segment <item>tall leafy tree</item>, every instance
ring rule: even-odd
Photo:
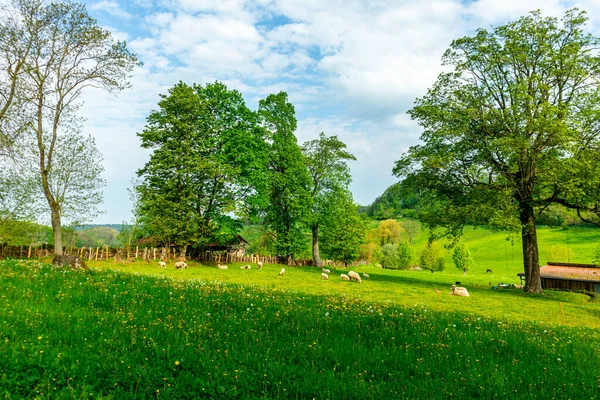
[[[355,261],[359,258],[361,251],[361,245],[365,244],[366,232],[366,222],[362,215],[358,214],[358,207],[354,202],[350,191],[342,191],[340,192],[332,192],[328,195],[331,199],[326,199],[327,208],[325,209],[324,218],[322,221],[323,228],[322,235],[322,241],[323,253],[330,259],[341,261],[346,265]]]
[[[159,103],[159,109],[150,113],[144,131],[138,134],[142,141],[142,147],[152,150],[151,158],[138,173],[141,181],[138,187],[140,220],[145,228],[164,243],[178,243],[185,254],[187,244],[203,245],[225,230],[232,235],[230,213],[247,216],[257,215],[259,209],[264,207],[266,182],[265,171],[266,155],[262,129],[258,126],[256,113],[247,108],[242,96],[238,91],[230,90],[222,83],[218,82],[204,86],[180,83],[171,88]]]
[[[20,143],[27,152],[34,155],[40,186],[49,208],[54,236],[55,254],[62,254],[61,225],[64,211],[76,208],[85,211],[88,207],[80,207],[69,200],[87,198],[89,193],[74,193],[84,187],[93,187],[98,180],[99,158],[75,158],[90,154],[81,148],[80,122],[76,114],[81,94],[86,87],[101,88],[108,91],[118,91],[128,86],[127,79],[137,62],[136,57],[127,50],[125,43],[113,41],[111,33],[89,16],[84,5],[70,1],[22,0],[9,0],[12,12],[9,18],[0,19],[1,26],[0,43],[0,68],[5,79],[0,79],[7,89],[4,93],[1,108],[8,110],[0,116],[1,129],[26,128],[32,135]],[[18,105],[19,112],[25,124],[15,123],[14,113],[8,112],[14,105]],[[83,172],[77,168],[94,164],[96,168],[89,167]],[[10,135],[2,134],[1,139],[6,143]],[[84,143],[82,146],[93,147],[93,143]]]
[[[322,132],[318,139],[304,143],[302,147],[302,151],[310,178],[310,195],[312,199],[312,206],[309,217],[309,224],[312,235],[312,252],[315,265],[322,266],[322,262],[319,250],[319,228],[326,215],[327,201],[332,198],[331,194],[347,191],[351,180],[350,170],[347,162],[357,159],[346,150],[346,145],[335,136],[328,137]]]
[[[420,188],[427,190],[435,207],[426,219],[428,227],[445,226],[447,235],[460,235],[467,221],[490,223],[521,232],[526,291],[533,293],[541,292],[540,272],[536,228],[536,215],[541,209],[554,202],[576,205],[584,184],[594,164],[589,162],[589,154],[597,154],[600,134],[597,122],[600,118],[600,58],[597,50],[600,40],[584,32],[585,14],[572,9],[560,20],[543,17],[538,10],[513,22],[488,30],[480,29],[475,36],[454,40],[443,57],[443,63],[450,71],[440,75],[424,97],[417,99],[415,107],[408,113],[424,128],[421,138],[424,144],[412,147],[397,163],[394,172]]]
[[[304,232],[311,206],[310,187],[310,178],[308,174],[302,153],[294,133],[297,127],[294,106],[289,102],[285,92],[270,95],[259,103],[259,114],[262,125],[266,132],[268,147],[268,186],[269,204],[266,210],[265,217],[266,222],[276,234],[275,247],[278,254],[286,258],[289,263],[304,249],[306,243]]]

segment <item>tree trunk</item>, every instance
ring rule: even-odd
[[[319,232],[319,228],[318,224],[316,224],[312,226],[312,244],[313,260],[316,266],[321,267],[324,265],[320,256],[319,245],[319,238],[318,236]]]
[[[520,202],[520,219],[522,226],[522,240],[523,256],[525,279],[525,291],[531,293],[542,293],[540,274],[539,255],[538,249],[536,227],[535,224],[535,215],[533,207],[530,202]]]
[[[54,255],[58,255],[63,256],[62,242],[61,227],[61,222],[60,213],[57,209],[58,206],[54,203],[51,207],[51,219],[53,232],[54,242]]]
[[[183,246],[180,251],[180,256],[181,258],[186,259],[187,248],[188,246],[187,244]]]

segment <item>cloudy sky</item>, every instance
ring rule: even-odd
[[[299,123],[297,134],[300,143],[316,138],[320,132],[340,137],[358,159],[352,166],[353,182],[351,188],[357,203],[368,204],[396,180],[391,173],[394,161],[410,146],[418,143],[419,127],[405,114],[416,98],[424,94],[441,70],[440,57],[453,39],[471,34],[479,27],[486,28],[513,20],[532,10],[541,9],[545,15],[560,16],[567,8],[578,7],[588,11],[590,17],[589,30],[598,35],[600,30],[600,0],[563,1],[559,0],[345,0],[84,0],[89,12],[118,39],[127,41],[128,46],[145,65],[136,69],[131,80],[133,87],[116,96],[98,92],[87,92],[82,113],[86,119],[85,132],[94,136],[104,157],[106,186],[103,213],[94,223],[119,223],[130,218],[131,205],[126,192],[135,173],[148,159],[148,152],[140,148],[136,133],[143,129],[147,115],[156,107],[160,94],[179,81],[202,84],[218,80],[242,92],[250,108],[256,108],[258,101],[271,93],[286,91],[295,106]]]

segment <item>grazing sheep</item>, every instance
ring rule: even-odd
[[[437,293],[440,293],[440,290],[436,288],[433,290]]]
[[[175,268],[178,269],[186,269],[188,265],[183,261],[179,261],[175,263]]]
[[[493,273],[492,269],[487,269],[486,274],[492,274]]]
[[[524,289],[524,285],[515,285],[517,284],[513,285],[516,290],[522,290]]]
[[[221,270],[225,270],[229,268],[228,267],[227,265],[217,264],[217,268]]]
[[[340,276],[341,280],[347,281],[351,281],[350,280],[349,276],[345,274],[341,274]]]
[[[283,276],[285,273],[285,268],[282,268],[279,274],[281,276]]]
[[[322,269],[323,274],[324,273],[327,273],[328,274],[332,272],[328,269]]]
[[[251,265],[248,264],[246,265],[239,267],[242,269],[251,269]]]
[[[166,268],[166,262],[162,261],[159,261],[158,264],[159,268]]]
[[[263,264],[263,263],[259,261],[258,263],[257,261],[257,268],[260,269],[262,268]]]
[[[452,285],[451,292],[448,294],[465,297],[469,297],[469,294],[466,288],[462,287],[457,287],[456,285]]]
[[[366,273],[364,273],[362,274],[364,278],[369,278],[369,275]]]
[[[321,275],[321,279],[324,280],[328,280],[329,278],[327,274],[326,273],[322,273]]]
[[[362,282],[361,278],[359,274],[353,271],[351,271],[348,273],[349,279],[353,281],[358,281],[356,282],[360,283]]]

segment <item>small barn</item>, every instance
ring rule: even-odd
[[[250,243],[240,235],[235,235],[233,238],[225,243],[210,243],[204,246],[204,260],[213,260],[216,254],[227,254],[231,257],[240,257],[244,256],[246,247]]]
[[[562,263],[556,262],[548,262],[547,265],[540,268],[540,273],[542,289],[554,289],[577,290],[582,290],[590,292],[600,293],[600,269],[591,264]],[[517,274],[523,282],[525,276],[524,272]]]

